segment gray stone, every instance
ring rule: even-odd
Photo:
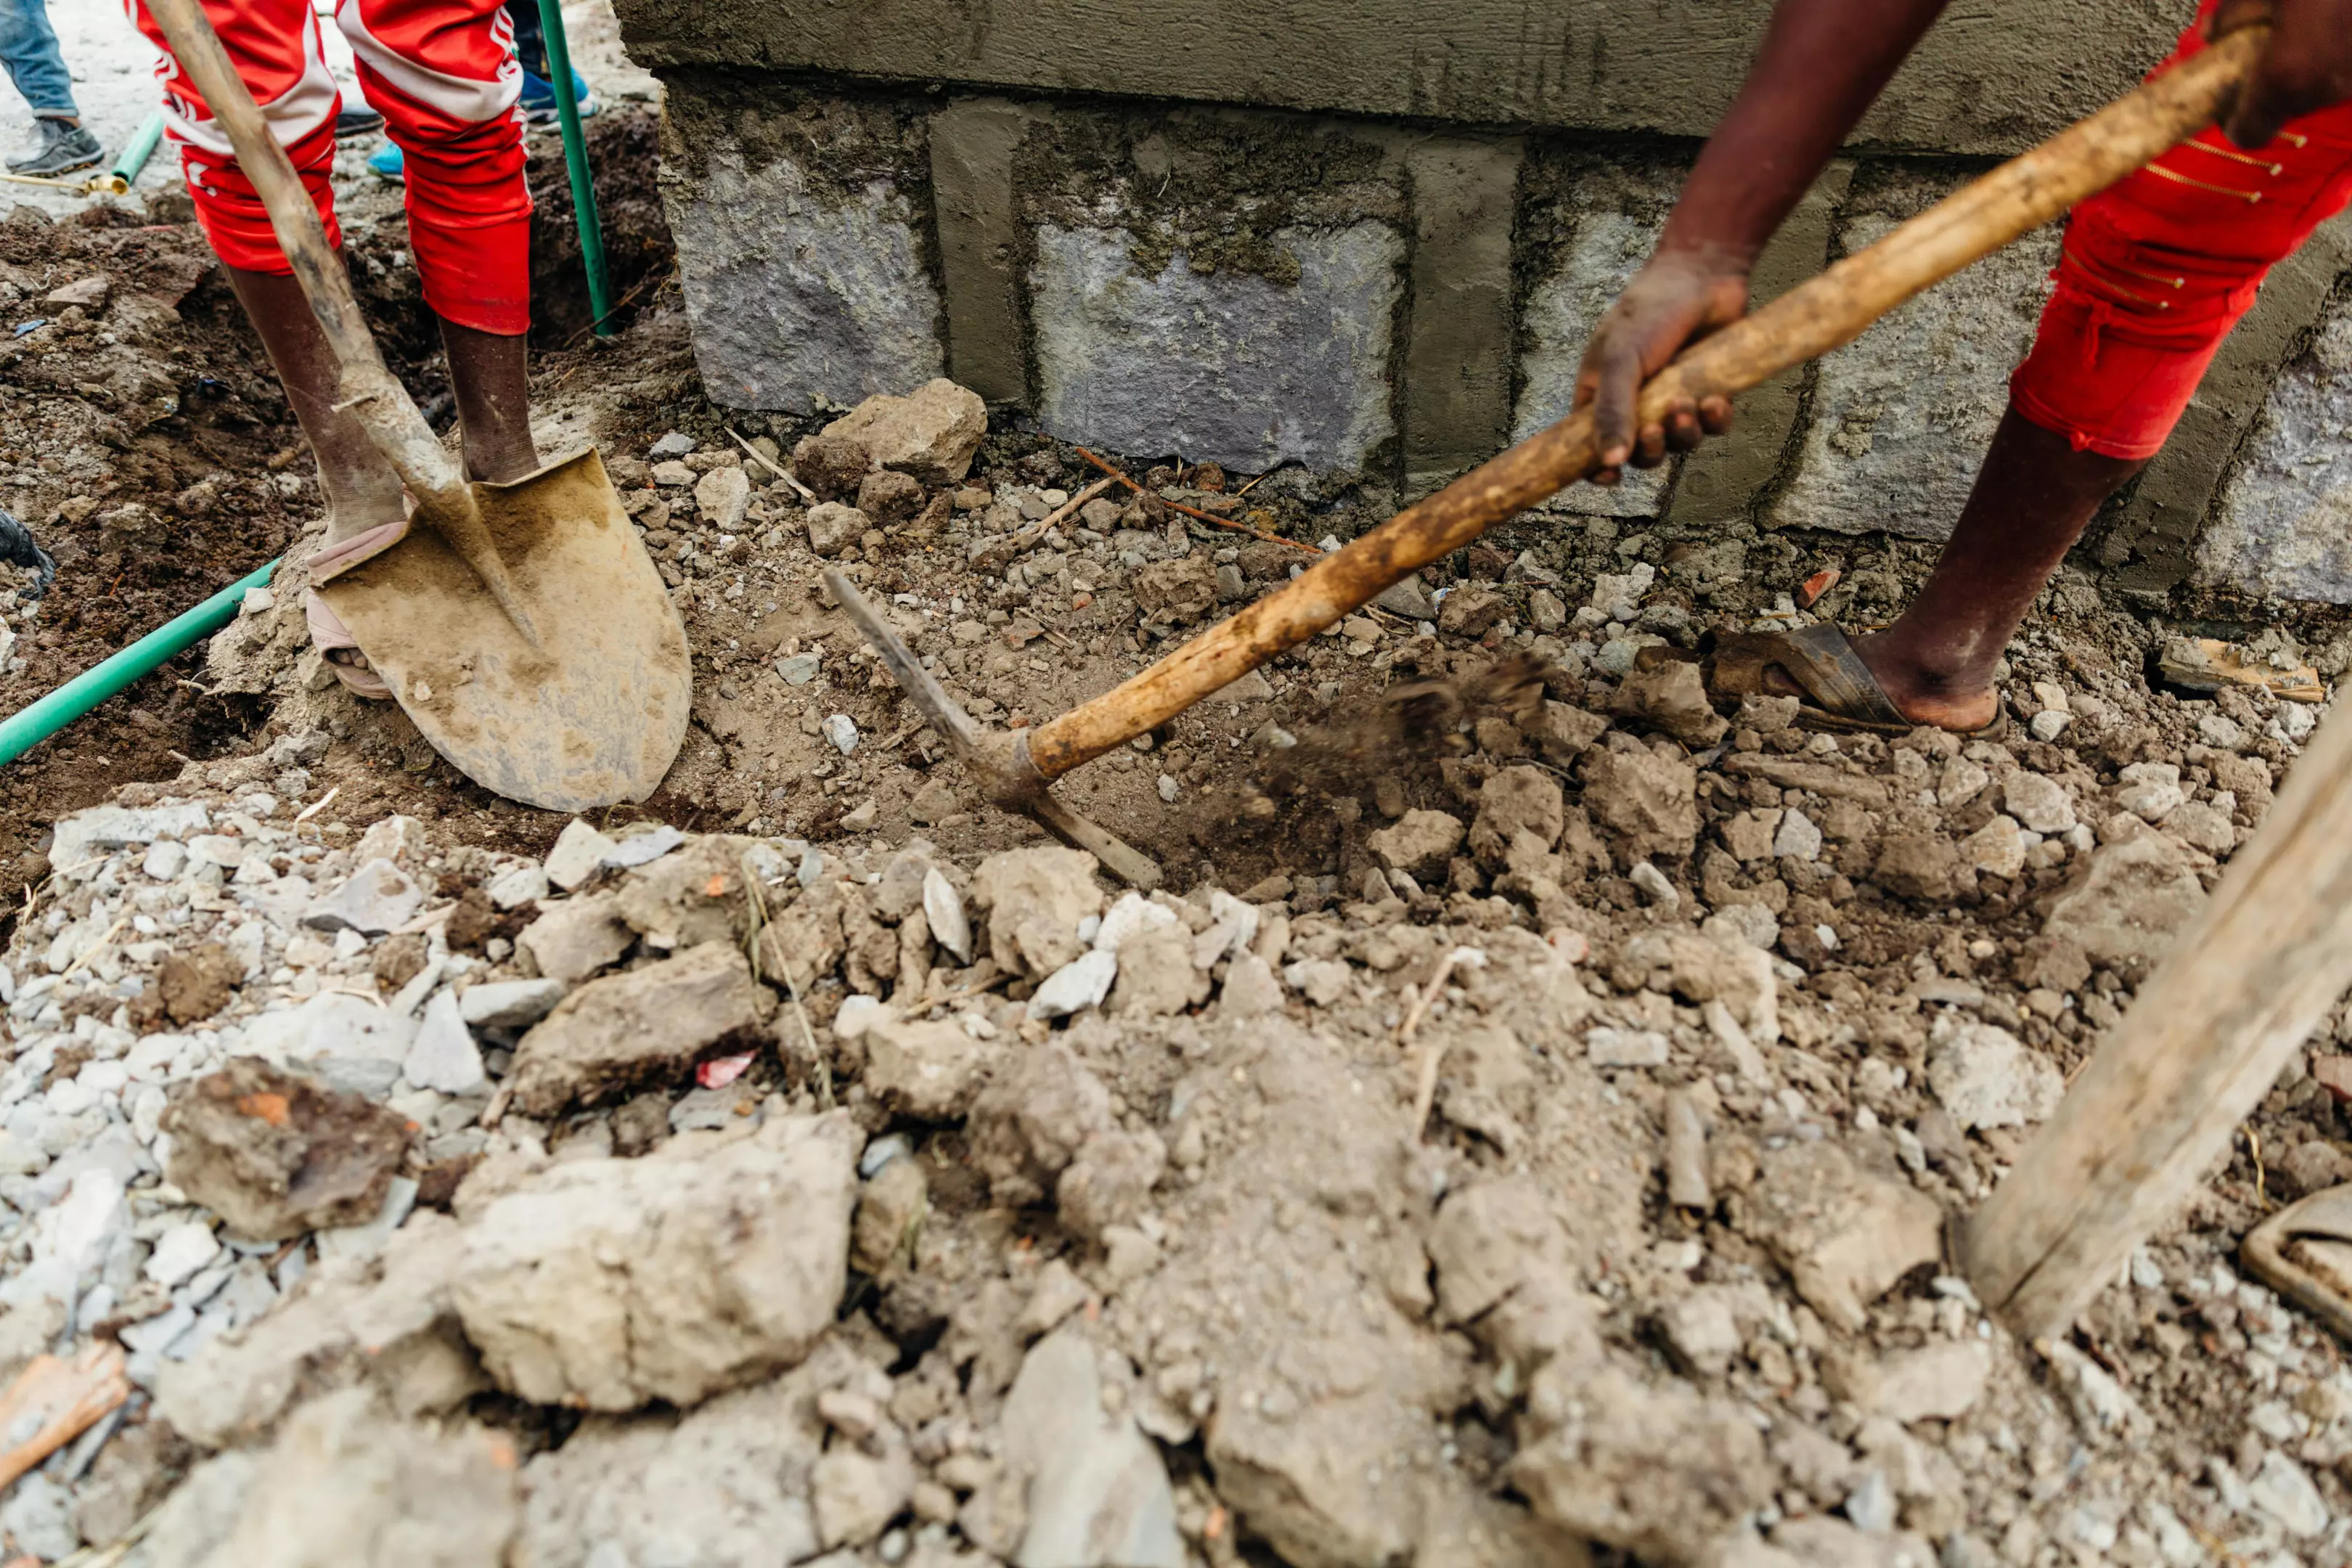
[[[1948,1012],[1937,1016],[1931,1031],[1927,1068],[1929,1086],[1960,1130],[2032,1125],[2047,1119],[2055,1110],[2065,1088],[2063,1076],[2054,1065],[2036,1054],[2004,1028]]]
[[[396,1066],[405,1059],[418,1028],[417,1020],[402,1008],[383,1005],[345,992],[320,992],[290,1010],[262,1015],[246,1026],[246,1043],[250,1053],[285,1063],[324,1071],[329,1064],[374,1060]]]
[[[166,839],[182,841],[203,832],[211,825],[208,811],[200,803],[135,808],[110,805],[92,807],[60,818],[55,826],[49,858],[52,868],[58,870],[81,866],[112,849]]]
[[[831,1325],[845,1287],[861,1135],[845,1112],[817,1117],[772,1116],[750,1133],[684,1133],[639,1159],[562,1162],[491,1203],[469,1224],[454,1299],[467,1333],[499,1384],[524,1399],[593,1410],[631,1411],[656,1397],[683,1405],[798,1363]]]
[[[540,918],[523,930],[517,941],[524,952],[530,954],[542,976],[569,985],[586,979],[601,969],[618,961],[635,939],[635,933],[620,913],[619,900],[611,893],[601,893],[562,900],[544,907]]]
[[[0,1523],[20,1550],[43,1562],[53,1562],[72,1554],[82,1543],[73,1521],[72,1495],[60,1482],[37,1471],[16,1483],[0,1511]]]
[[[697,161],[697,177],[664,186],[669,226],[679,245],[681,280],[698,367],[710,395],[721,404],[807,413],[819,396],[838,405],[919,384],[940,374],[943,355],[936,332],[940,300],[920,256],[919,227],[928,220],[912,200],[878,174],[853,189],[819,189],[807,170],[787,157],[752,166],[740,143],[714,137]]]
[[[1013,1560],[1017,1568],[1181,1568],[1187,1554],[1176,1528],[1173,1492],[1159,1452],[1127,1415],[1105,1414],[1096,1347],[1075,1326],[1053,1332],[1031,1349],[1006,1400],[1001,1425],[1007,1460],[1016,1472],[1029,1475],[1026,1529]]]
[[[484,890],[494,905],[502,910],[513,910],[527,902],[534,902],[548,896],[551,882],[541,867],[533,862],[511,867],[490,880]]]
[[[569,893],[594,874],[604,858],[616,847],[614,842],[580,818],[574,818],[562,829],[543,865],[547,879],[552,886]]]
[[[1126,451],[1176,451],[1251,473],[1297,461],[1314,468],[1354,468],[1395,431],[1390,393],[1391,321],[1402,293],[1402,239],[1386,225],[1366,222],[1334,230],[1276,229],[1268,243],[1298,264],[1298,280],[1288,285],[1260,276],[1195,272],[1182,251],[1170,258],[1155,277],[1135,275],[1132,239],[1125,231],[1039,226],[1031,279],[1041,425],[1060,437]]]
[[[1408,576],[1382,592],[1373,601],[1379,607],[1414,622],[1434,621],[1438,608],[1417,574]]]
[[[1664,1035],[1650,1030],[1631,1030],[1602,1026],[1590,1030],[1585,1038],[1587,1059],[1597,1068],[1652,1068],[1664,1065],[1668,1058],[1669,1044]]]
[[[662,824],[646,832],[632,834],[621,839],[604,858],[603,864],[609,868],[630,868],[646,865],[685,843],[687,838],[682,831],[668,824]]]
[[[681,458],[696,450],[698,444],[695,438],[681,432],[671,431],[657,438],[647,449],[647,458],[654,461]]]
[[[2007,378],[2032,341],[2060,245],[2059,231],[2047,227],[2022,238],[1889,313],[1861,338],[1820,360],[1798,470],[1769,510],[1772,525],[1862,532],[1880,530],[1933,540],[1948,536],[1971,486],[1992,429],[2008,405]],[[1838,234],[1838,250],[1853,255],[1947,194],[1960,175],[1891,174],[1849,209]]]
[[[568,987],[561,980],[544,979],[482,983],[470,987],[457,998],[459,1015],[467,1025],[478,1028],[524,1028],[539,1021],[562,1000]]]
[[[2159,834],[2144,832],[2136,837],[2104,845],[2092,855],[2087,874],[2052,905],[2043,928],[2045,935],[2072,939],[2094,963],[2154,963],[2203,906],[2207,894],[2183,850]]]
[[[1895,1352],[1859,1375],[1850,1396],[1867,1412],[1906,1424],[1922,1420],[1956,1420],[1973,1408],[1981,1396],[1991,1372],[1992,1355],[1989,1345],[1979,1340],[1935,1342],[1916,1350]]]
[[[380,936],[405,923],[420,909],[425,894],[421,883],[389,859],[373,859],[362,865],[336,889],[314,901],[303,917],[304,925],[325,931],[352,930],[367,936]]]
[[[412,1085],[455,1096],[472,1094],[488,1082],[481,1056],[454,992],[445,989],[435,994],[426,1004],[421,1023],[404,1062],[404,1075]]]
[[[760,1028],[774,1007],[774,997],[752,979],[744,952],[729,942],[708,942],[661,963],[592,982],[573,992],[518,1043],[506,1087],[514,1106],[527,1115],[545,1116],[581,1103],[601,1102],[646,1084],[677,1081],[716,1046]]]
[[[961,894],[938,868],[926,871],[922,890],[923,908],[932,937],[942,948],[955,955],[960,962],[970,963],[972,957],[972,933]]]
[[[2255,1506],[2276,1521],[2289,1534],[2301,1539],[2317,1535],[2327,1528],[2332,1516],[2320,1492],[2305,1472],[2285,1455],[2273,1451],[2266,1454],[2258,1472],[2245,1483],[2248,1494]]]
[[[147,1279],[169,1289],[179,1286],[218,1256],[221,1247],[209,1225],[193,1219],[174,1225],[156,1237],[143,1272]]]
[[[1418,879],[1443,874],[1452,855],[1462,846],[1466,833],[1461,820],[1446,813],[1415,808],[1405,813],[1394,825],[1368,836],[1366,847],[1387,868],[1402,870]]]
[[[2003,808],[2024,828],[2046,836],[2065,833],[2077,824],[2072,800],[2061,784],[2042,774],[2020,771],[2010,773],[2001,784]]]
[[[1100,1005],[1119,973],[1120,960],[1114,952],[1089,950],[1042,980],[1028,1003],[1027,1015],[1031,1019],[1052,1020]]]
[[[2197,575],[2202,582],[2255,595],[2352,604],[2352,444],[2345,435],[2352,422],[2352,312],[2338,303],[2305,354],[2289,363],[2271,387],[2257,423],[2215,505],[2210,522],[2196,543]]]
[[[855,721],[845,714],[836,713],[829,716],[823,721],[821,728],[825,738],[841,755],[848,756],[856,751],[859,739],[858,730]]]

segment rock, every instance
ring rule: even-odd
[[[997,1041],[977,1038],[954,1020],[901,1021],[893,1019],[869,1026],[865,1034],[866,1058],[865,1080],[867,1090],[893,1111],[924,1121],[950,1121],[963,1115],[1004,1049]]]
[[[926,870],[922,885],[922,907],[931,936],[944,950],[955,955],[959,962],[970,963],[973,957],[972,934],[961,895],[941,872],[935,868]]]
[[[612,1100],[647,1084],[681,1081],[699,1059],[757,1031],[773,1009],[774,997],[752,980],[743,952],[728,942],[709,942],[664,962],[589,983],[572,993],[518,1042],[506,1087],[515,1109],[542,1118],[573,1106]]]
[[[185,953],[171,953],[159,968],[156,982],[158,996],[166,1016],[184,1026],[211,1017],[227,1005],[245,973],[245,965],[218,942],[203,942]]]
[[[1822,830],[1801,810],[1790,807],[1783,814],[1774,838],[1772,851],[1776,858],[1811,861],[1819,858],[1823,842]]]
[[[2176,763],[2143,762],[2127,764],[2119,771],[2120,786],[2115,797],[2117,805],[2151,824],[2158,822],[2187,799],[2179,783],[2179,769]]]
[[[1696,800],[1696,771],[1687,763],[1668,759],[1644,748],[1591,752],[1585,762],[1583,806],[1597,826],[1609,837],[1624,864],[1663,856],[1684,857],[1694,851],[1700,825]]]
[[[1678,1364],[1702,1378],[1722,1376],[1743,1346],[1744,1339],[1734,1302],[1734,1288],[1708,1285],[1669,1303],[1657,1316],[1657,1329]]]
[[[864,1184],[853,1225],[852,1261],[863,1272],[887,1281],[912,1263],[912,1254],[928,1205],[928,1182],[918,1161],[903,1157],[885,1166]]]
[[[1191,934],[1171,919],[1128,937],[1118,944],[1116,963],[1118,984],[1110,994],[1108,1011],[1119,1016],[1171,1016],[1206,1001],[1211,986],[1210,975],[1195,965]],[[1143,905],[1155,913],[1167,913],[1158,905]]]
[[[877,1456],[837,1443],[813,1467],[810,1483],[820,1546],[826,1549],[871,1543],[906,1506],[917,1478],[913,1464],[901,1443]]]
[[[454,1300],[466,1331],[499,1385],[530,1402],[625,1412],[658,1397],[683,1405],[798,1363],[832,1323],[845,1287],[860,1134],[845,1112],[815,1117],[772,1115],[750,1133],[685,1133],[638,1159],[562,1162],[493,1201],[468,1224]]]
[[[942,779],[933,778],[917,791],[908,806],[909,820],[919,826],[936,825],[960,810],[960,804],[953,786]]]
[[[922,509],[926,499],[922,483],[907,474],[887,469],[867,474],[858,484],[855,506],[886,530],[910,520]]]
[[[386,1093],[410,1047],[419,1025],[404,1006],[383,1006],[345,992],[321,992],[292,1009],[261,1016],[247,1026],[247,1047],[254,1055],[313,1071],[333,1087]]]
[[[827,429],[802,441],[795,449],[790,466],[794,476],[814,493],[826,501],[838,501],[846,497],[854,497],[865,477],[874,466],[866,446],[853,437]]]
[[[856,443],[866,454],[871,466],[902,472],[930,487],[963,480],[987,429],[986,405],[980,395],[944,378],[936,378],[907,396],[873,395],[824,428],[820,439],[842,438]]]
[[[2163,816],[2160,825],[2166,833],[2194,848],[2218,858],[2228,855],[2237,845],[2237,831],[2230,816],[2211,805],[2189,800],[2177,806]]]
[[[173,1138],[165,1173],[190,1197],[221,1215],[234,1232],[256,1240],[278,1240],[315,1228],[362,1223],[375,1215],[406,1153],[415,1129],[403,1117],[356,1095],[331,1092],[309,1078],[288,1074],[251,1057],[236,1057],[219,1069],[174,1090],[159,1125]]]
[[[536,864],[525,864],[509,868],[484,885],[483,891],[497,909],[509,910],[547,897],[550,885],[543,869]]]
[[[1664,927],[1643,931],[1624,943],[1612,976],[1622,989],[1668,990],[1696,1005],[1720,1000],[1752,1037],[1768,1042],[1780,1038],[1776,982],[1769,955],[1734,935],[1705,935]]]
[[[292,1405],[339,1389],[364,1385],[377,1389],[394,1411],[411,1416],[445,1414],[488,1385],[458,1329],[449,1290],[462,1255],[458,1224],[446,1216],[426,1210],[393,1233],[376,1258],[323,1264],[278,1310],[221,1335],[187,1361],[165,1361],[156,1389],[157,1411],[188,1439],[210,1449],[247,1442],[268,1432]]]
[[[604,858],[616,847],[615,842],[593,828],[583,820],[576,817],[567,824],[547,856],[543,868],[550,884],[569,893],[594,874]]]
[[[1696,1560],[1708,1543],[1736,1528],[1743,1516],[1769,1500],[1774,1476],[1759,1434],[1738,1404],[1706,1397],[1675,1379],[1651,1384],[1613,1364],[1580,1382],[1557,1426],[1536,1443],[1524,1446],[1507,1469],[1511,1482],[1540,1516],[1584,1536],[1654,1560],[1680,1563]]]
[[[1475,583],[1459,583],[1444,595],[1438,615],[1439,629],[1449,636],[1474,639],[1484,636],[1507,615],[1511,604],[1502,594]]]
[[[471,986],[457,997],[458,1015],[471,1027],[520,1029],[538,1022],[562,1000],[568,988],[562,980],[542,979],[481,983]]]
[[[455,1096],[469,1095],[484,1088],[488,1081],[481,1056],[455,994],[446,988],[436,993],[426,1004],[420,1027],[404,1062],[404,1075],[411,1085]]]
[[[1149,619],[1165,623],[1187,622],[1205,615],[1218,603],[1213,563],[1202,552],[1184,557],[1153,562],[1134,572],[1130,586],[1136,601]]]
[[[845,547],[856,543],[874,526],[871,519],[856,508],[827,500],[809,508],[805,515],[805,526],[811,551],[822,557],[836,557]]]
[[[1166,1170],[1166,1147],[1156,1133],[1148,1128],[1133,1131],[1111,1129],[1087,1137],[1071,1163],[1063,1171],[1055,1188],[1055,1203],[1064,1223],[1078,1236],[1098,1241],[1111,1226],[1132,1224],[1149,1205],[1150,1194]]]
[[[1962,863],[1958,848],[1940,832],[1890,833],[1882,839],[1872,876],[1885,890],[1917,901],[1939,904],[1948,901],[1958,889],[1957,877]]]
[[[2071,940],[2092,962],[2153,963],[2204,905],[2205,889],[2182,851],[2160,835],[2142,833],[2138,837],[2103,845],[2090,857],[2088,873],[2052,905],[2043,927],[2045,935]]]
[[[1704,750],[1720,742],[1730,727],[1710,703],[1698,664],[1672,659],[1651,670],[1633,672],[1620,684],[1611,711],[1643,722],[1687,746]]]
[[[1080,922],[1102,910],[1103,895],[1094,878],[1097,863],[1090,854],[1061,847],[1036,847],[1003,851],[986,858],[974,871],[971,882],[972,898],[986,912],[985,928],[991,957],[1012,973],[1042,978],[1075,960],[1087,948],[1077,933]]]
[[[401,1420],[383,1409],[367,1389],[348,1389],[311,1401],[289,1417],[271,1447],[262,1453],[225,1455],[209,1462],[164,1504],[131,1563],[235,1565],[238,1568],[309,1568],[326,1563],[354,1568],[501,1568],[517,1525],[516,1457],[509,1440],[467,1423],[435,1426]]]
[[[1907,1425],[1921,1420],[1956,1420],[1973,1408],[1982,1395],[1992,1367],[1991,1349],[1984,1341],[1938,1341],[1916,1350],[1894,1352],[1860,1373],[1855,1386],[1845,1395],[1867,1412]]]
[[[2246,1492],[2256,1507],[2274,1520],[2290,1535],[2300,1539],[2318,1535],[2328,1528],[2332,1516],[2321,1494],[2305,1471],[2284,1454],[2274,1451],[2267,1452],[2257,1473],[2246,1482]]]
[[[190,802],[137,809],[111,805],[95,806],[61,817],[55,825],[48,858],[51,868],[60,872],[88,865],[113,849],[161,841],[183,841],[205,831],[211,825],[208,810],[201,803]]]
[[[1669,1058],[1669,1042],[1664,1035],[1655,1031],[1622,1029],[1603,1026],[1589,1030],[1585,1037],[1587,1059],[1597,1068],[1654,1068],[1664,1065]]]
[[[1541,716],[1528,736],[1545,760],[1557,767],[1565,768],[1591,747],[1610,727],[1610,721],[1604,716],[1573,705],[1547,700],[1542,706]]]
[[[1465,830],[1460,820],[1445,813],[1423,809],[1407,810],[1395,824],[1369,835],[1364,846],[1388,869],[1403,871],[1418,879],[1443,877],[1451,856],[1464,842]]]
[[[1176,1526],[1172,1489],[1158,1450],[1138,1429],[1131,1415],[1105,1414],[1096,1347],[1074,1326],[1051,1333],[1027,1352],[1001,1417],[1004,1458],[1014,1473],[1028,1475],[1026,1525],[1014,1563],[1039,1568],[1181,1568],[1188,1557]]]
[[[2024,868],[2026,849],[2017,820],[2006,815],[1997,815],[1960,843],[1959,853],[1963,862],[1982,873],[2000,878],[2016,878]]]
[[[1726,906],[1708,917],[1702,924],[1702,934],[1719,941],[1728,939],[1741,942],[1769,953],[1778,943],[1780,933],[1780,924],[1769,909],[1756,903],[1738,903]]]
[[[1547,851],[1559,843],[1565,824],[1562,786],[1549,773],[1534,766],[1516,765],[1499,770],[1482,785],[1478,812],[1468,835],[1470,851],[1491,868],[1501,869],[1515,836],[1523,832],[1532,835]]]
[[[168,1289],[179,1286],[218,1256],[221,1247],[209,1225],[200,1221],[184,1221],[171,1226],[155,1238],[152,1251],[143,1270],[144,1278]]]
[[[1102,1082],[1063,1045],[1053,1043],[1013,1053],[972,1102],[966,1130],[970,1166],[989,1180],[995,1201],[1009,1207],[1041,1203],[1088,1141],[1112,1128],[1109,1094]]]
[[[1438,609],[1417,574],[1412,574],[1374,597],[1373,605],[1407,620],[1415,622],[1434,621]]]
[[[702,475],[694,487],[695,502],[702,523],[721,532],[732,532],[741,526],[746,515],[751,493],[750,479],[740,466],[716,468]]]
[[[619,898],[607,892],[566,900],[544,907],[539,918],[519,933],[518,945],[530,955],[542,977],[567,986],[585,980],[619,960],[635,940],[635,933],[622,915]]]
[[[328,932],[350,929],[366,936],[380,936],[405,923],[424,903],[425,889],[413,878],[387,858],[367,861],[333,891],[315,901],[302,917],[305,926]]]
[[[1929,1086],[1960,1131],[2037,1124],[2053,1113],[2064,1091],[2064,1079],[2055,1066],[2032,1050],[2006,1029],[1947,1011],[1936,1018],[1930,1036],[1927,1071]]]
[[[1280,1012],[1283,1006],[1282,988],[1266,962],[1255,952],[1244,952],[1232,959],[1219,1000],[1219,1017],[1230,1019],[1246,1019]]]
[[[1942,1212],[1935,1202],[1902,1182],[1863,1169],[1836,1143],[1796,1142],[1765,1152],[1750,1230],[1788,1268],[1799,1294],[1831,1321],[1850,1331],[1861,1330],[1866,1307],[1913,1268],[1941,1258]]]
[[[2064,833],[2077,825],[2072,800],[2060,784],[2045,775],[2020,771],[2007,774],[2002,783],[2002,803],[2004,809],[2026,829],[2047,836]]]

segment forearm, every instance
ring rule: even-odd
[[[1948,0],[1780,0],[1750,75],[1698,160],[1661,238],[1659,251],[1708,251],[1745,267],[1761,248],[1945,6]]]

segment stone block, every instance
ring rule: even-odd
[[[1797,470],[1768,514],[1770,524],[1855,533],[1880,531],[1928,539],[1947,538],[1973,482],[1986,447],[2007,404],[2007,377],[2032,344],[2061,239],[2053,226],[2028,236],[1886,315],[1858,340],[1821,359]],[[1856,194],[1838,231],[1836,251],[1853,255],[1948,193],[1950,179],[1906,173],[1885,174]]]
[[[1126,231],[1040,226],[1030,282],[1041,424],[1056,436],[1138,454],[1178,453],[1245,472],[1261,472],[1294,460],[1316,468],[1357,468],[1395,432],[1391,406],[1391,322],[1402,289],[1403,241],[1388,224],[1361,222],[1328,230],[1286,227],[1269,237],[1276,249],[1297,262],[1296,281],[1230,272],[1197,273],[1181,250],[1155,273],[1139,273]]]
[[[2223,487],[2197,549],[2197,575],[2206,584],[2261,595],[2352,604],[2352,309],[2338,305],[2330,314],[2306,352],[2289,363],[2273,385],[2237,468]]]
[[[942,374],[939,291],[921,257],[919,206],[888,180],[877,177],[854,189],[829,189],[793,159],[751,162],[740,145],[721,143],[707,149],[697,177],[665,183],[666,208],[679,249],[681,279],[698,363],[712,399],[730,405],[807,413],[825,404],[847,405],[876,393],[904,393]]]

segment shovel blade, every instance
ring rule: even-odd
[[[681,747],[691,709],[691,665],[683,624],[593,447],[552,463],[518,481],[472,486],[480,513],[539,640],[527,641],[474,573],[433,528],[417,527],[394,547],[339,574],[317,591],[352,634],[427,742],[468,778],[504,796],[551,810],[575,811],[644,799],[656,788]]]

